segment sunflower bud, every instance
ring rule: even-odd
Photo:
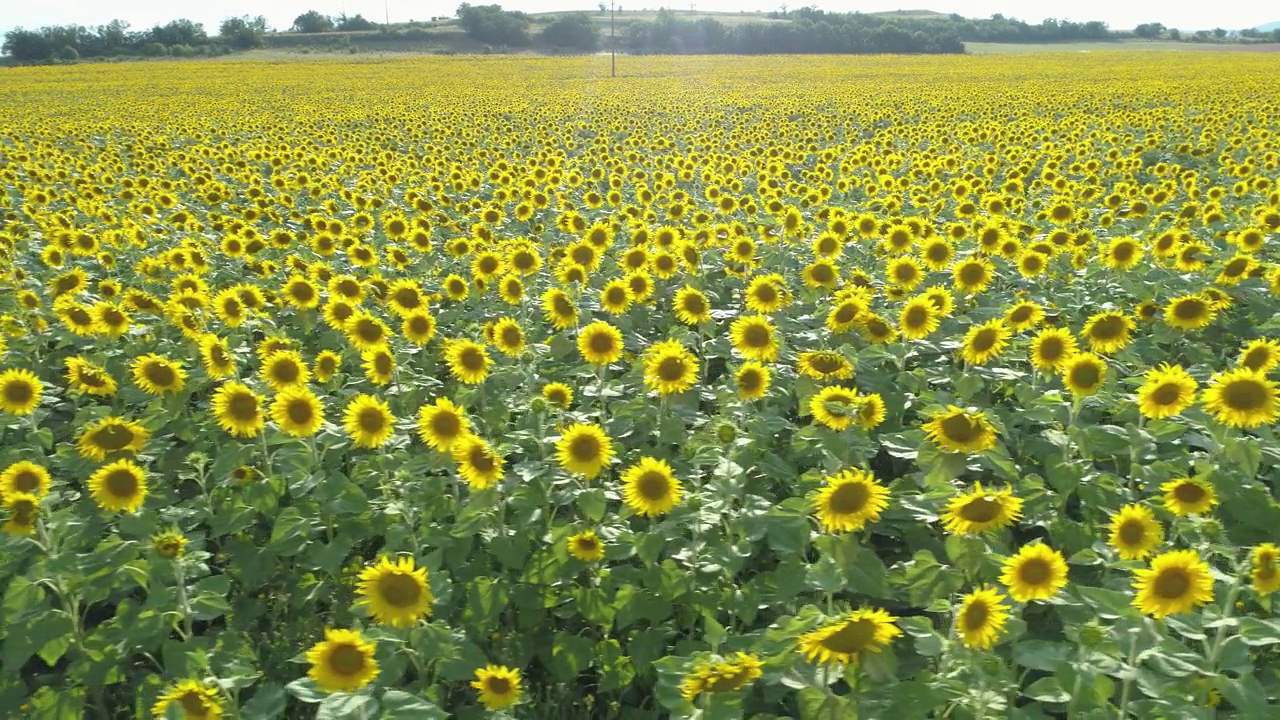
[[[1078,635],[1080,644],[1085,647],[1095,647],[1100,645],[1105,639],[1105,633],[1103,629],[1095,623],[1092,622],[1081,627]]]
[[[544,413],[547,409],[547,404],[544,398],[540,397],[536,397],[532,399],[530,407],[533,412],[538,413]]]
[[[716,434],[717,438],[721,443],[728,444],[734,441],[737,436],[737,428],[733,425],[726,422],[719,425],[716,430]]]

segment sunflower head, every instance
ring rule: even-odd
[[[378,676],[380,669],[375,656],[376,645],[371,641],[365,640],[358,631],[329,628],[325,632],[325,639],[314,646],[307,652],[307,660],[311,665],[308,674],[325,692],[352,692],[369,684]]]
[[[427,572],[424,568],[416,567],[412,557],[402,556],[392,560],[384,556],[362,570],[357,583],[358,606],[366,607],[371,615],[377,622],[403,628],[412,627],[418,620],[431,615],[434,598],[429,586]]]
[[[861,530],[868,523],[876,521],[888,506],[889,492],[872,474],[858,469],[847,469],[835,475],[824,477],[824,484],[812,501],[815,512],[821,525],[828,532],[849,532]]]
[[[487,710],[493,711],[506,709],[519,702],[522,688],[522,678],[519,670],[495,665],[487,665],[486,667],[477,669],[471,686],[478,691],[479,699]]]
[[[954,453],[980,453],[994,446],[996,441],[996,431],[982,411],[974,409],[964,409],[954,406],[949,406],[922,427],[928,437],[944,451]]]
[[[1133,585],[1136,593],[1132,604],[1142,612],[1161,619],[1172,614],[1188,612],[1213,600],[1213,580],[1207,565],[1194,550],[1176,550],[1157,555],[1152,561],[1149,568],[1136,570]]]
[[[976,483],[971,491],[960,495],[950,501],[946,512],[943,516],[944,527],[953,534],[966,535],[977,534],[1006,527],[1016,522],[1022,513],[1023,501],[1013,495],[1012,489],[1007,487],[999,490],[984,488],[981,483]]]

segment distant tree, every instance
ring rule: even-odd
[[[145,33],[145,41],[159,43],[165,45],[200,45],[208,42],[208,37],[203,25],[187,19],[177,19],[162,26],[158,25]]]
[[[219,35],[228,46],[238,49],[249,49],[259,47],[263,44],[262,35],[267,31],[267,22],[264,16],[260,15],[252,18],[245,16],[227,18],[220,25]]]
[[[378,25],[359,14],[349,17],[344,14],[338,17],[336,23],[336,29],[340,31],[368,31],[378,29]]]
[[[1219,39],[1225,38],[1228,34],[1228,30],[1221,28],[1215,28],[1213,31],[1214,36]]]
[[[569,13],[560,16],[546,26],[540,34],[540,41],[547,46],[563,50],[581,52],[594,52],[599,49],[599,32],[594,22],[584,13]]]
[[[1183,39],[1181,33],[1178,29],[1174,28],[1169,30],[1168,34],[1170,39],[1176,41],[1180,41]]]
[[[1159,37],[1165,29],[1164,25],[1160,23],[1143,23],[1134,28],[1134,35],[1140,38],[1150,39]]]
[[[607,5],[603,2],[599,2],[598,6],[600,14],[605,14],[607,10]]]
[[[320,33],[333,31],[335,26],[332,19],[314,10],[309,11],[296,17],[291,28],[292,32],[305,33]]]
[[[69,45],[65,45],[55,52],[55,57],[60,60],[67,61],[72,61],[80,59],[80,52],[74,47]]]
[[[26,63],[47,61],[51,59],[56,48],[43,33],[34,30],[30,31],[18,28],[6,33],[4,41],[0,49],[5,54],[20,62]]]
[[[529,44],[528,28],[531,22],[526,14],[518,11],[505,11],[497,4],[477,6],[464,3],[459,6],[457,13],[459,24],[468,37],[487,44],[516,46]]]

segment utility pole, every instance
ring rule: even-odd
[[[610,40],[611,62],[611,77],[616,77],[616,42],[614,28],[614,17],[616,0],[611,0],[610,9]]]
[[[384,0],[384,16],[385,24],[389,25],[389,9],[387,0]]]

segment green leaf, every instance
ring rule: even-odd
[[[1280,619],[1264,619],[1245,616],[1239,618],[1239,636],[1250,646],[1263,646],[1275,644],[1280,644]]]
[[[605,516],[607,509],[607,504],[604,492],[601,488],[591,488],[577,493],[576,502],[586,518],[595,523],[600,522]]]
[[[240,709],[240,716],[246,720],[273,720],[283,715],[287,707],[288,697],[284,688],[277,683],[265,682],[255,690],[251,698]]]
[[[392,689],[385,692],[381,698],[382,720],[443,720],[450,715],[435,704],[404,691]]]
[[[1067,662],[1073,653],[1073,648],[1065,643],[1053,642],[1033,639],[1018,642],[1014,645],[1013,652],[1014,661],[1021,666],[1046,672],[1055,672],[1060,665]]]
[[[290,556],[299,553],[306,547],[309,535],[312,529],[312,520],[304,517],[296,507],[289,507],[282,511],[275,521],[270,539],[267,547],[277,554],[284,556]]]
[[[308,677],[304,677],[289,683],[286,687],[287,692],[295,698],[304,703],[312,704],[322,702],[328,697],[328,693],[323,691],[316,685],[315,681]]]
[[[353,718],[369,718],[378,717],[377,711],[379,704],[377,699],[368,695],[357,695],[341,693],[337,693],[328,697],[321,703],[316,715],[316,720],[349,720]]]
[[[1071,695],[1063,689],[1057,677],[1045,677],[1036,681],[1021,692],[1025,696],[1042,702],[1059,703],[1065,703],[1071,699]]]

